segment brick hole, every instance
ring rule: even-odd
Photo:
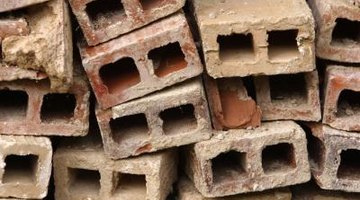
[[[316,170],[321,170],[323,167],[324,160],[325,146],[321,140],[317,137],[313,135],[311,130],[309,127],[305,126],[301,126],[306,133],[307,141],[307,147],[308,151],[309,161],[311,164],[311,166],[315,166]]]
[[[13,184],[20,183],[32,183],[36,182],[36,177],[38,165],[38,156],[29,154],[31,155],[10,155],[6,156],[5,161],[6,166],[5,167],[4,174],[2,179],[2,183],[6,184],[7,183]]]
[[[340,156],[340,164],[337,173],[337,177],[340,179],[359,180],[360,180],[360,150],[354,149],[348,149],[346,150],[342,150]]]
[[[113,176],[113,180],[114,186],[112,194],[118,198],[121,199],[146,199],[146,194],[147,190],[146,185],[146,179],[145,175],[128,174],[124,173],[115,172]]]
[[[133,86],[137,85],[141,81],[139,72],[138,71],[137,67],[134,60],[131,58],[123,58],[113,63],[112,63],[105,65],[99,70],[99,74],[102,81],[108,89],[109,93],[113,94],[114,93],[121,93]]]
[[[303,104],[307,102],[307,84],[305,79],[305,75],[304,73],[300,73],[298,74],[293,74],[279,75],[269,76],[269,82],[271,101],[274,103],[281,103],[285,105],[289,105],[296,106]]]
[[[42,122],[49,122],[68,121],[72,121],[70,120],[74,117],[74,113],[76,106],[76,100],[75,95],[71,94],[49,93],[51,94],[48,94],[44,95],[42,104],[41,109],[40,117]]]
[[[337,109],[336,116],[339,117],[347,117],[349,116],[360,115],[360,92],[358,92],[350,90],[343,90],[340,94],[340,95],[337,102]]]
[[[346,19],[342,18],[338,18],[335,22],[336,23],[332,33],[332,39],[331,44],[334,45],[350,45],[355,43],[360,43],[360,21],[353,21]]]
[[[0,120],[4,121],[11,120],[19,120],[26,117],[28,102],[28,94],[24,91],[4,89],[3,89],[1,90],[0,91],[0,111],[1,109],[0,116]]]
[[[121,0],[94,0],[86,5],[86,9],[85,10],[87,14],[95,29],[105,28],[106,27],[119,21],[123,21],[126,16],[125,10]]]
[[[148,55],[148,58],[152,60],[154,68],[155,75],[159,77],[164,77],[175,72],[183,69],[187,67],[187,62],[186,62],[184,53],[183,53],[180,45],[177,41],[176,43],[171,43],[161,47],[151,50]]]
[[[135,142],[144,140],[149,134],[149,130],[148,125],[145,114],[141,113],[140,114],[136,114],[127,116],[125,116],[110,120],[111,135],[114,141],[118,143],[124,143],[122,142],[130,143],[133,141]]]
[[[197,127],[197,122],[194,111],[195,110],[193,105],[191,104],[185,104],[187,105],[182,105],[177,107],[171,108],[165,110],[160,113],[160,117],[163,121],[163,128],[164,134],[171,135],[169,134],[174,134],[185,133],[196,129]]]
[[[235,181],[246,175],[246,153],[234,151],[233,150],[228,152],[227,152],[219,154],[219,155],[211,160],[212,164],[213,180],[215,184],[218,183],[223,183],[224,181],[229,182]]]
[[[282,143],[274,145],[268,146],[262,151],[262,166],[265,174],[280,172],[285,172],[291,169],[296,167],[294,149],[293,145],[286,143]]]
[[[145,11],[149,11],[154,9],[159,8],[163,6],[167,3],[167,0],[139,0],[139,1],[141,5],[143,10]]]
[[[219,35],[217,39],[217,41],[219,45],[219,54],[220,60],[225,61],[223,62],[230,61],[250,61],[255,59],[255,54],[253,42],[253,38],[252,34],[248,33],[250,34],[233,34],[226,36]]]
[[[300,55],[299,52],[298,48],[297,41],[298,30],[282,30],[280,31],[272,31],[268,32],[268,54],[269,60],[276,61],[288,61],[298,57]]]
[[[100,174],[98,170],[81,169],[77,168],[69,168],[69,178],[70,183],[69,188],[70,192],[76,195],[80,195],[78,194],[89,196],[94,195],[98,195],[100,191]]]

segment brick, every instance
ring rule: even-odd
[[[44,137],[20,136],[10,136],[0,135],[0,172],[1,176],[0,197],[30,198],[35,199],[43,198],[47,195],[49,179],[50,179],[52,166],[51,164],[52,156],[52,148],[50,140]]]
[[[48,1],[49,0],[2,0],[0,6],[0,12],[3,12],[10,11],[22,8],[36,4],[41,3]]]
[[[211,113],[211,117],[213,125],[216,130],[223,130],[235,128],[245,128],[256,127],[260,126],[261,120],[261,112],[260,108],[252,98],[248,96],[248,92],[243,82],[243,79],[239,77],[224,78],[216,79],[206,76],[205,83]]]
[[[152,152],[167,148],[189,144],[205,140],[210,138],[212,134],[208,108],[204,90],[201,81],[197,79],[186,83],[169,88],[142,98],[119,105],[107,110],[97,109],[96,114],[100,128],[105,150],[108,156],[114,159],[118,159],[141,154],[148,152]]]
[[[305,1],[301,0],[281,1],[283,0],[267,1],[247,1],[229,0],[225,1],[217,0],[192,0],[195,11],[194,15],[198,23],[200,32],[207,71],[213,78],[243,76],[258,74],[268,75],[294,73],[311,71],[315,69],[314,37],[315,39],[314,20],[310,10]]]
[[[176,12],[184,6],[186,0],[170,0],[166,1],[162,0],[151,0],[153,1],[145,0],[68,0],[83,32],[88,44],[93,46],[117,37],[122,34],[124,34],[144,26],[152,22]]]
[[[253,77],[256,90],[256,100],[262,111],[262,120],[281,120],[286,119],[308,121],[317,121],[321,120],[321,111],[319,93],[319,80],[317,71],[303,73],[282,75],[262,76]]]
[[[89,100],[90,92],[87,82],[80,77],[76,77],[73,84],[68,93],[55,93],[51,91],[48,80],[35,81],[29,80],[20,80],[8,82],[0,82],[0,107],[3,111],[0,115],[0,131],[2,134],[25,135],[41,135],[74,136],[82,136],[87,134],[89,123]]]
[[[350,131],[360,131],[360,124],[359,120],[360,112],[360,107],[359,103],[360,97],[360,68],[353,67],[335,66],[328,66],[326,69],[325,82],[323,119],[323,123],[327,124],[335,128]]]
[[[48,2],[34,6],[29,7],[19,11],[18,15],[27,22],[30,34],[26,35],[7,35],[2,40],[1,49],[2,47],[2,63],[10,66],[14,66],[25,69],[30,69],[45,72],[50,79],[51,85],[51,90],[59,92],[66,92],[72,84],[73,72],[73,57],[71,25],[70,23],[68,6],[66,2],[62,0],[52,0]],[[5,14],[5,17],[12,17]]]
[[[0,81],[13,81],[19,79],[23,79],[42,80],[48,78],[48,77],[45,73],[38,71],[29,69],[25,69],[19,68],[15,66],[9,66],[5,64],[1,63],[1,60],[0,62]]]
[[[169,150],[145,155],[137,157],[114,161],[105,156],[100,144],[80,143],[80,145],[74,144],[70,146],[63,146],[56,151],[54,157],[55,198],[59,200],[79,200],[88,199],[105,200],[126,199],[143,200],[141,199],[156,200],[165,200],[172,188],[172,185],[176,178],[177,170],[177,155],[175,150]]]
[[[178,190],[179,200],[270,200],[268,199],[275,200],[291,200],[292,195],[291,194],[290,190],[287,188],[283,188],[275,190],[270,190],[263,192],[254,193],[242,194],[226,197],[216,198],[207,198],[202,196],[197,190],[189,179],[184,177],[181,177],[178,184]]]
[[[186,162],[186,173],[193,181],[195,186],[204,197],[219,197],[249,192],[259,191],[307,182],[310,178],[310,171],[309,167],[305,133],[297,124],[291,121],[284,121],[282,122],[275,122],[263,123],[260,127],[253,130],[237,129],[230,130],[227,132],[219,132],[210,140],[197,143],[195,145],[189,146],[185,154]]]
[[[316,27],[317,38],[316,45],[316,55],[321,58],[342,62],[355,63],[360,63],[360,28],[359,30],[360,22],[360,2],[357,0],[309,0],[308,2],[312,9],[317,26]]]
[[[135,98],[140,97],[163,88],[196,76],[202,73],[202,66],[186,20],[182,12],[159,21],[148,26],[118,38],[94,47],[81,46],[80,50],[83,60],[83,64],[87,73],[98,101],[102,108],[105,109]]]
[[[28,35],[30,31],[27,23],[25,19],[24,18],[21,18],[17,19],[0,19],[0,44],[2,40],[3,39],[9,36],[16,35]]]

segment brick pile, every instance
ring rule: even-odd
[[[0,0],[0,199],[115,200],[145,200],[275,199],[279,200],[302,199],[358,199],[360,190],[360,43],[360,2],[355,0],[117,0]]]

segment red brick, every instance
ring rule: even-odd
[[[48,1],[49,0],[1,0],[0,8],[0,12],[3,12],[10,11],[22,8],[36,4]]]
[[[140,97],[163,88],[196,76],[202,72],[202,66],[191,34],[186,19],[181,12],[121,37],[99,45],[94,47],[82,46],[80,48],[84,66],[93,88],[94,92],[101,107],[105,109],[135,98]]]
[[[28,24],[24,18],[21,18],[17,19],[0,19],[0,45],[2,40],[3,39],[9,36],[16,35],[28,35],[30,31],[28,25]]]

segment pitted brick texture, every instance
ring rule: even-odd
[[[3,12],[10,11],[22,8],[36,4],[42,3],[47,1],[49,0],[2,0],[0,6],[0,12]]]

